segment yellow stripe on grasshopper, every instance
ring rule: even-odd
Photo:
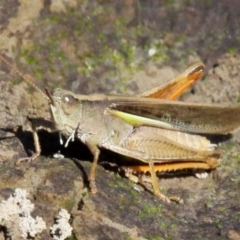
[[[158,127],[166,129],[174,130],[178,130],[178,128],[171,124],[163,121],[157,120],[152,119],[143,117],[136,115],[131,114],[116,110],[108,109],[108,114],[109,112],[112,116],[113,115],[122,119],[133,126],[143,126],[141,125],[147,126]]]

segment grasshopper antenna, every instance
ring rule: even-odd
[[[49,101],[49,99],[47,95],[38,87],[33,83],[23,74],[9,62],[0,54],[0,59],[16,73],[20,76],[30,85],[43,95],[43,97]]]
[[[51,103],[51,104],[55,106],[55,102],[51,94],[47,88],[45,88],[46,96],[48,96],[49,103],[50,101]]]

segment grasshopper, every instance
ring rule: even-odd
[[[19,74],[48,100],[51,117],[52,121],[32,121],[35,152],[31,157],[22,159],[18,161],[32,161],[40,155],[41,150],[37,133],[38,127],[46,126],[58,131],[67,138],[66,145],[77,138],[87,145],[93,156],[93,161],[89,176],[89,181],[91,192],[96,193],[95,174],[101,148],[106,149],[128,157],[149,165],[145,168],[131,166],[132,171],[150,171],[154,195],[164,201],[169,203],[171,199],[160,192],[155,170],[164,171],[183,169],[213,169],[217,167],[220,154],[215,145],[202,135],[215,134],[228,134],[240,128],[240,106],[236,104],[217,105],[193,103],[188,103],[174,100],[200,77],[205,66],[201,63],[195,63],[184,72],[165,85],[147,91],[134,97],[114,96],[109,96],[102,94],[82,95],[58,88],[54,90],[52,94],[46,89],[46,93],[43,92],[8,62],[5,58],[0,55],[1,59]],[[158,164],[156,169],[154,164]]]

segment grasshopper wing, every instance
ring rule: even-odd
[[[138,95],[136,95],[140,97],[151,98],[157,98],[170,100],[174,100],[178,98],[182,93],[196,82],[202,75],[204,68],[204,66],[202,62],[197,62],[193,64],[182,73],[180,74],[169,82],[161,86],[153,88]]]
[[[240,105],[215,105],[207,104],[189,103],[178,101],[172,101],[157,99],[135,98],[127,98],[121,97],[111,101],[110,99],[109,112],[114,115],[123,119],[127,122],[135,126],[148,126],[157,127],[180,131],[192,133],[213,134],[228,134],[236,130],[240,127]]]

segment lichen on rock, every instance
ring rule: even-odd
[[[53,237],[53,239],[59,240],[63,240],[70,236],[71,236],[72,232],[72,228],[73,229],[69,223],[70,218],[70,214],[64,209],[61,209],[58,216],[57,215],[56,223],[50,229],[50,231]]]
[[[17,239],[30,237],[34,237],[45,229],[46,229],[46,225],[42,218],[37,216],[35,220],[31,215],[31,211],[32,212],[34,208],[34,204],[27,198],[27,191],[23,189],[17,188],[13,194],[7,200],[3,200],[0,204],[0,226],[4,227],[8,233],[5,233],[13,239]]]

